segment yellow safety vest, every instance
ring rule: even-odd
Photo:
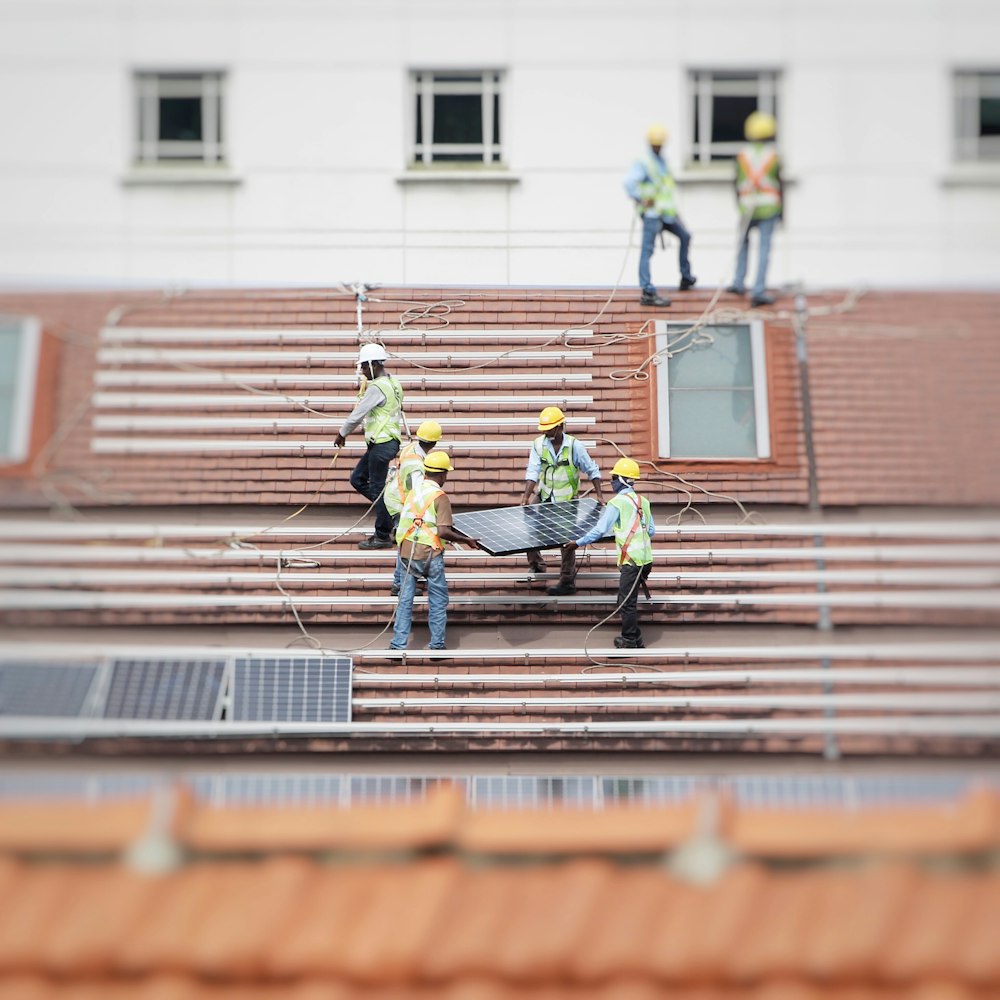
[[[385,400],[366,415],[364,425],[364,435],[367,442],[376,444],[401,439],[400,431],[403,391],[397,379],[392,374],[385,374],[373,380],[373,384],[381,390]]]
[[[737,157],[737,187],[740,212],[745,215],[751,213],[752,220],[761,220],[773,217],[781,212],[782,201],[779,180],[779,159],[774,143],[754,143],[743,147]]]
[[[541,470],[538,488],[540,500],[544,502],[551,498],[557,502],[562,502],[574,499],[577,495],[580,481],[579,472],[573,461],[573,438],[564,433],[562,446],[557,456],[546,447],[547,439],[543,434],[535,440],[533,447],[541,462]]]
[[[651,538],[648,527],[652,520],[649,502],[632,491],[625,491],[616,495],[608,504],[620,513],[614,529],[616,544],[618,551],[618,565],[629,562],[637,566],[645,566],[653,562]]]
[[[675,179],[664,163],[662,165],[650,150],[640,159],[646,171],[646,180],[637,185],[641,200],[651,199],[653,203],[652,208],[658,215],[673,218],[678,214]],[[639,204],[637,208],[640,216],[644,216],[648,209]]]
[[[437,516],[435,500],[445,493],[432,480],[424,479],[415,486],[406,496],[401,513],[396,535],[397,544],[408,540],[415,545],[421,544],[429,546],[436,552],[443,552],[444,544],[437,532]]]
[[[399,454],[396,465],[390,468],[383,496],[384,503],[389,513],[393,515],[401,512],[406,496],[414,486],[414,473],[422,475],[424,454],[417,441],[408,443]]]

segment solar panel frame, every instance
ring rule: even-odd
[[[83,713],[98,671],[98,664],[60,663],[12,660],[0,663],[0,717],[52,717],[67,718],[78,717]]]
[[[110,676],[100,715],[109,719],[156,719],[161,720],[212,721],[219,718],[223,684],[227,662],[227,657],[196,659],[155,659],[138,657],[112,659]]]
[[[238,657],[234,660],[228,718],[241,722],[293,722],[350,723],[352,718],[352,659],[348,657],[294,655],[277,657]]]
[[[550,502],[461,513],[454,516],[454,526],[466,534],[480,539],[482,547],[492,555],[506,555],[538,549],[554,548],[580,537],[596,525],[603,506],[591,496],[558,503]]]

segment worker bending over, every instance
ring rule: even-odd
[[[528,505],[537,489],[537,503],[570,501],[578,497],[580,483],[580,470],[584,472],[591,482],[598,500],[603,503],[603,494],[599,467],[579,441],[565,433],[565,415],[557,406],[548,406],[540,412],[538,428],[542,433],[533,443],[527,467],[521,505]],[[554,596],[571,595],[575,593],[576,556],[573,549],[563,545],[561,552],[561,570],[558,584],[548,588],[547,593]],[[545,572],[545,563],[538,548],[527,552],[528,565],[536,573]]]
[[[389,472],[383,494],[383,501],[396,527],[407,495],[413,487],[423,479],[423,463],[427,456],[440,441],[442,434],[441,424],[433,420],[424,420],[417,429],[416,439],[403,447],[398,456],[396,463]],[[394,597],[399,594],[401,583],[401,570],[397,560],[391,591]]]
[[[375,523],[373,535],[357,544],[361,550],[392,548],[392,519],[386,508],[382,495],[389,467],[400,448],[403,392],[397,379],[386,371],[383,362],[389,357],[381,344],[365,344],[359,349],[358,370],[362,378],[362,388],[358,403],[344,422],[333,443],[336,448],[343,447],[347,436],[363,423],[367,449],[351,474],[350,481],[353,488],[374,503]]]
[[[615,648],[645,648],[637,617],[637,601],[640,588],[644,589],[652,567],[652,549],[651,540],[656,534],[648,500],[639,496],[633,489],[633,484],[640,476],[639,466],[633,459],[620,458],[612,469],[611,486],[615,495],[605,508],[597,524],[580,538],[566,546],[573,551],[600,539],[613,530],[617,549],[620,574],[618,593],[618,605],[620,613],[621,633],[614,641]]]
[[[446,649],[448,591],[444,560],[444,541],[455,541],[478,547],[479,541],[454,528],[450,501],[443,488],[448,472],[453,471],[449,455],[442,451],[432,451],[423,462],[423,477],[405,497],[395,538],[398,543],[397,568],[402,578],[391,649],[401,650],[407,647],[412,624],[412,609],[417,579],[426,579],[429,609],[430,649]]]

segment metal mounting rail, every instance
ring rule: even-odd
[[[721,523],[668,525],[658,528],[655,553],[671,551],[661,546],[669,540],[690,536],[722,535],[744,537],[814,537],[874,539],[921,538],[1000,540],[1000,520],[964,521],[938,521],[879,522],[849,523],[832,521],[755,525]],[[0,520],[0,538],[23,542],[27,539],[94,538],[106,539],[211,537],[224,539],[232,536],[253,537],[254,533],[272,537],[295,536],[323,538],[336,533],[336,528],[328,525],[281,525],[234,523],[196,524],[105,521],[74,522],[45,520]],[[318,446],[329,448],[328,442],[313,442]]]
[[[659,685],[674,685],[684,687],[737,685],[745,688],[757,685],[846,684],[854,686],[945,687],[991,687],[1000,685],[1000,668],[841,668],[668,671],[659,670],[642,673],[591,672],[587,673],[458,674],[354,673],[353,688],[471,688],[514,687],[518,688],[599,687],[621,687]]]
[[[312,737],[421,736],[456,734],[486,735],[593,736],[611,735],[662,736],[760,737],[773,735],[800,736],[835,734],[852,735],[1000,738],[1000,715],[963,716],[885,716],[732,720],[724,719],[657,721],[646,720],[571,722],[504,722],[485,720],[478,722],[393,722],[336,724],[308,722],[198,722],[143,720],[4,718],[0,723],[0,739],[71,739],[131,737],[192,738],[254,737],[267,735]]]
[[[262,363],[274,366],[304,362],[336,362],[353,367],[357,360],[357,351],[295,350],[256,350],[218,349],[102,347],[98,349],[98,363],[111,365],[177,362],[200,364],[219,363],[226,365],[241,363]],[[423,363],[462,360],[480,361],[489,360],[528,360],[539,364],[563,360],[586,361],[593,358],[593,351],[573,348],[542,350],[527,349],[510,351],[491,345],[492,349],[474,350],[462,349],[430,351],[408,349],[391,351],[390,356],[395,360],[403,362],[414,360]]]
[[[952,662],[990,662],[1000,664],[1000,640],[968,642],[933,641],[923,642],[832,643],[765,645],[695,646],[664,646],[625,650],[594,646],[588,651],[595,659],[628,661],[759,660],[780,660],[929,661],[946,665]],[[272,656],[282,651],[273,647],[168,644],[162,645],[124,643],[0,642],[0,655],[29,659],[148,655],[152,652],[158,656],[197,657],[227,655]],[[588,653],[582,647],[492,648],[402,651],[402,660],[458,661],[487,658],[491,661],[530,661],[540,659],[585,659]],[[384,648],[351,651],[353,658],[385,660],[392,651]],[[347,652],[330,647],[322,649],[295,649],[293,655],[322,657],[334,652]],[[395,672],[394,678],[406,677],[408,681],[433,675],[401,675]],[[693,672],[681,671],[676,675],[682,679],[693,676]],[[454,675],[457,683],[471,675]],[[505,675],[478,675],[493,680]],[[530,674],[525,677],[542,677],[546,675]],[[560,673],[552,677],[574,676]]]
[[[685,605],[720,606],[908,608],[944,608],[974,611],[1000,609],[1000,591],[957,590],[953,591],[923,591],[816,593],[759,593],[656,595],[643,607]],[[0,591],[0,607],[10,610],[103,609],[128,608],[181,608],[204,607],[206,595],[195,593],[128,593],[91,591],[10,589]],[[477,595],[457,594],[450,597],[450,606],[523,607],[584,606],[615,607],[615,595],[610,594],[562,597],[526,595]],[[342,608],[362,606],[366,609],[395,607],[396,597],[362,595],[347,597],[295,594],[294,603],[297,608],[314,607]],[[238,595],[212,593],[211,604],[216,607],[280,607],[291,602],[279,593]],[[415,598],[415,606],[427,605],[427,596]]]
[[[75,544],[18,543],[0,544],[0,559],[11,562],[103,562],[124,560],[130,563],[204,560],[244,562],[303,559],[321,562],[349,562],[356,565],[360,559],[395,563],[396,550],[372,550],[361,553],[355,548],[333,549],[329,548],[295,549],[267,548],[268,535],[260,539],[260,550],[219,546],[213,548],[85,545]],[[1000,545],[915,545],[819,548],[722,548],[676,549],[653,545],[655,565],[700,560],[746,562],[761,560],[779,562],[850,561],[897,565],[912,562],[1000,565]],[[607,566],[606,576],[616,578],[614,549],[596,549],[587,553],[588,564]],[[457,548],[449,551],[448,561],[484,558],[481,552]],[[505,566],[524,566],[520,554],[496,558]],[[652,576],[669,577],[675,575],[666,569]],[[362,536],[367,532],[359,529],[344,537]],[[326,535],[337,534],[332,526]],[[582,575],[600,575],[591,570]]]
[[[250,395],[234,387],[234,391],[222,394],[206,393],[170,393],[96,392],[91,397],[93,407],[108,409],[131,408],[154,409],[186,409],[206,407],[237,407],[241,409],[251,409],[271,407],[288,407],[300,403],[315,407],[320,406],[347,411],[352,409],[357,400],[349,394],[329,395],[286,393],[271,395]],[[508,395],[478,395],[458,394],[446,396],[419,395],[415,400],[419,407],[439,407],[450,410],[456,405],[480,406],[485,404],[498,406],[537,407],[552,404],[568,407],[587,407],[594,403],[594,396],[560,394],[550,391],[545,393]]]
[[[251,385],[257,387],[272,387],[280,385],[340,385],[357,387],[357,376],[353,371],[307,372],[263,372],[259,370],[235,372],[226,370],[195,372],[184,372],[176,369],[156,370],[130,370],[113,369],[95,371],[94,384],[99,386],[210,385]],[[500,373],[489,375],[444,370],[416,373],[399,372],[396,377],[401,384],[408,387],[441,386],[464,384],[489,385],[547,385],[584,384],[592,381],[592,374],[582,372],[560,372],[553,370],[543,374],[528,372],[522,374]]]
[[[360,341],[356,328],[323,329],[212,327],[134,327],[117,326],[101,328],[100,340],[105,343],[193,343],[218,342],[261,342],[272,346],[288,340],[308,342],[337,342],[356,344]],[[464,330],[450,327],[446,330],[423,330],[418,328],[380,329],[375,339],[381,342],[438,340],[472,341],[482,340],[506,342],[510,340],[545,341],[564,335],[570,337],[592,337],[596,335],[591,328],[479,329]]]
[[[738,708],[798,710],[820,710],[829,708],[839,710],[905,710],[917,712],[983,712],[1000,710],[1000,692],[980,691],[969,693],[937,692],[930,693],[869,693],[741,695],[737,694],[680,696],[652,695],[648,696],[616,695],[558,697],[532,696],[409,697],[388,695],[384,697],[354,697],[351,702],[355,708],[388,710],[493,708],[529,711],[539,708],[596,708],[611,712],[624,707],[674,709],[707,709]]]

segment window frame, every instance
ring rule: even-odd
[[[137,167],[194,167],[217,168],[227,163],[225,136],[229,133],[226,118],[226,72],[220,69],[154,70],[135,70],[133,76],[135,129],[133,147],[133,164]],[[198,98],[201,104],[202,136],[197,140],[163,140],[159,139],[160,101],[169,97]]]
[[[1000,99],[1000,66],[992,68],[959,68],[954,71],[952,77],[954,115],[953,136],[953,154],[955,162],[964,164],[973,163],[1000,164],[1000,136],[980,136],[981,120],[979,102],[985,98]]]
[[[407,165],[411,169],[448,169],[457,171],[482,168],[507,169],[504,138],[506,133],[505,109],[506,72],[498,67],[489,68],[413,69],[409,70],[409,132]],[[481,143],[437,143],[433,142],[434,98],[441,94],[480,95],[482,112]],[[463,160],[439,159],[442,155],[470,154],[482,153],[478,159]],[[478,75],[479,81],[454,81],[440,78]],[[417,138],[417,100],[420,104],[421,142]],[[499,141],[493,142],[494,131]],[[494,114],[494,98],[498,107]]]
[[[689,167],[704,168],[734,160],[744,140],[728,143],[712,143],[713,96],[755,97],[757,109],[777,117],[781,82],[781,71],[777,69],[751,68],[716,68],[692,68],[688,70],[689,107],[694,109],[688,132],[690,146]],[[735,77],[756,76],[755,82],[735,79]],[[697,128],[698,141],[694,140]]]
[[[756,454],[748,456],[678,456],[675,460],[719,463],[742,462],[761,462],[774,460],[769,413],[769,383],[764,323],[757,318],[733,323],[707,324],[702,328],[710,332],[714,326],[749,326],[754,405]],[[656,453],[659,458],[672,459],[671,448],[669,403],[670,399],[669,360],[667,352],[670,334],[691,328],[691,322],[658,320],[655,326],[655,342],[657,354],[653,363],[657,370],[655,395],[656,415]]]
[[[11,419],[10,450],[6,452],[4,444],[0,441],[0,467],[20,466],[30,458],[41,354],[42,330],[41,323],[36,317],[1,314],[0,325],[15,324],[20,327],[21,344],[11,403],[12,414]]]

